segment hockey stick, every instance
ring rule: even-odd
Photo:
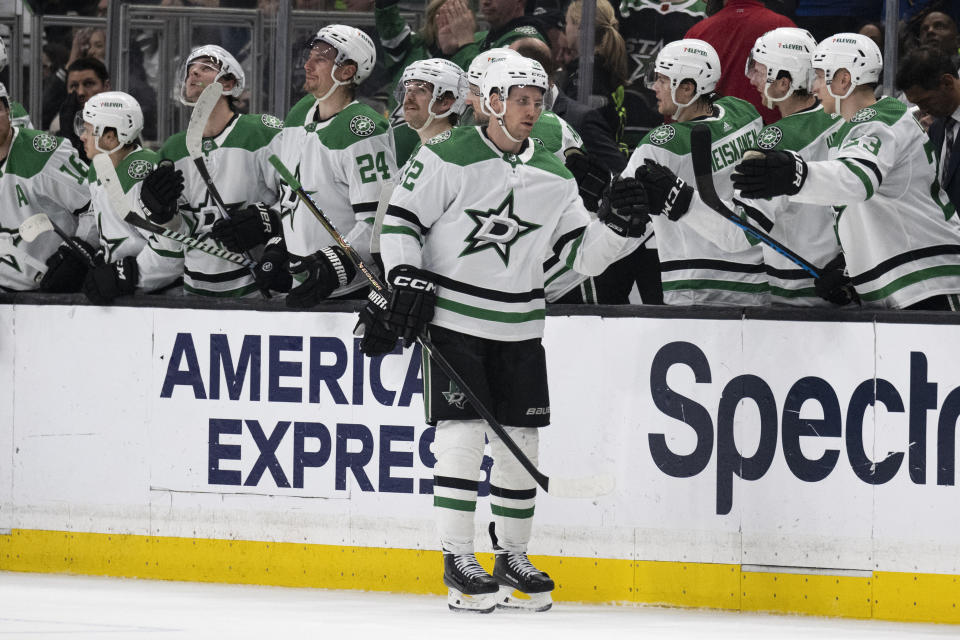
[[[697,124],[691,131],[691,153],[697,190],[701,199],[706,205],[755,238],[797,265],[815,278],[820,278],[820,269],[750,223],[742,219],[722,201],[715,188],[711,164],[712,138],[709,127],[703,124]]]
[[[423,334],[417,337],[422,347],[464,394],[471,404],[534,480],[544,491],[556,496],[572,498],[590,498],[609,493],[614,489],[615,480],[611,474],[603,474],[581,478],[566,478],[550,477],[541,472],[524,453],[491,412],[480,400],[450,363],[438,350],[427,335]],[[389,292],[387,284],[366,266],[358,252],[350,246],[325,215],[316,205],[292,174],[274,154],[268,159],[283,178],[297,194],[307,207],[369,281],[374,292],[385,303]]]
[[[110,203],[116,214],[122,216],[123,220],[135,227],[173,240],[189,247],[239,265],[247,267],[256,266],[256,263],[239,254],[221,248],[197,239],[191,236],[175,232],[137,215],[130,207],[127,196],[119,182],[114,165],[107,154],[101,153],[93,157],[93,163],[98,178],[105,189]]]
[[[25,250],[18,247],[11,236],[0,237],[0,255],[6,255],[20,260],[25,264],[37,270],[41,275],[46,273],[47,267],[44,262],[26,252]]]
[[[207,168],[202,150],[203,132],[209,118],[223,93],[223,85],[218,82],[214,82],[203,89],[194,106],[185,134],[185,143],[188,153],[204,182],[206,189],[224,218],[229,220],[230,216],[219,192]],[[272,297],[267,289],[259,286],[259,280],[258,285],[262,294],[267,298]],[[254,265],[256,263],[247,251],[242,255]],[[252,275],[256,276],[255,266],[249,266]]]
[[[41,234],[52,230],[60,237],[72,252],[91,268],[97,267],[94,257],[82,248],[45,214],[40,213],[29,217],[20,224],[19,229],[20,236],[28,243],[33,241]]]

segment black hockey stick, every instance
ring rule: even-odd
[[[81,259],[88,267],[93,268],[97,266],[95,257],[78,245],[74,239],[55,223],[45,214],[40,213],[29,217],[21,223],[18,229],[21,237],[27,242],[31,242],[42,233],[52,230],[62,239],[72,253]]]
[[[742,219],[722,201],[715,188],[711,164],[712,138],[709,127],[703,124],[696,124],[691,131],[691,153],[697,190],[702,201],[709,207],[751,235],[791,261],[815,278],[820,278],[820,269],[761,230]]]
[[[459,374],[424,333],[417,338],[422,347],[464,394],[471,404],[534,480],[547,493],[563,497],[594,497],[611,492],[614,487],[614,478],[609,473],[582,478],[551,478],[539,470],[509,435],[492,413],[480,400]],[[365,265],[359,253],[347,242],[321,210],[316,205],[297,180],[275,154],[268,159],[321,224],[345,252],[358,269],[370,282],[373,291],[385,304],[389,293],[387,284]]]
[[[218,82],[213,82],[202,91],[195,104],[185,134],[185,145],[189,155],[202,179],[209,194],[223,217],[229,220],[230,216],[226,206],[207,168],[202,150],[203,136],[203,131],[210,116],[223,93],[223,86]],[[249,268],[252,275],[256,276],[255,267],[256,263],[247,251],[242,254],[252,264]],[[268,298],[272,297],[268,290],[257,281],[257,285],[264,297]]]
[[[170,239],[192,248],[236,264],[247,267],[255,267],[257,263],[250,260],[244,256],[227,250],[220,247],[168,229],[158,224],[143,218],[135,213],[129,206],[127,195],[120,184],[115,168],[107,154],[101,153],[94,157],[92,162],[98,178],[105,190],[111,206],[116,214],[123,217],[124,221],[133,226]]]

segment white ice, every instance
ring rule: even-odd
[[[608,606],[555,603],[553,610],[540,614],[497,611],[488,615],[453,613],[447,610],[445,597],[381,593],[157,581],[77,576],[0,572],[0,638],[75,640],[92,639],[270,639],[285,637],[363,639],[369,638],[412,639],[488,640],[521,638],[530,640],[647,638],[652,640],[695,639],[852,639],[873,640],[960,636],[960,628],[946,625],[928,625],[633,606]]]

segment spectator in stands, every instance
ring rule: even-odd
[[[106,57],[106,33],[104,29],[86,27],[74,30],[72,44],[67,64],[68,68],[74,62],[81,58],[90,57],[95,58],[103,62]]]
[[[606,0],[596,0],[595,35],[593,82],[589,105],[598,110],[613,132],[618,146],[622,141],[626,117],[624,102],[625,86],[627,79],[627,59],[625,42],[618,29],[618,23],[612,5]],[[579,36],[582,11],[582,0],[574,0],[568,7],[566,17],[566,44],[573,58],[566,64],[567,78],[563,92],[576,101],[579,90]]]
[[[72,145],[77,149],[81,158],[85,162],[90,162],[85,153],[82,144],[73,127],[75,116],[78,111],[82,111],[84,103],[92,96],[111,89],[110,76],[103,62],[95,58],[89,57],[81,57],[67,66],[67,98],[59,108],[58,123],[52,125],[54,130],[58,129],[61,136],[71,141]]]
[[[960,78],[958,74],[956,56],[951,56],[937,46],[929,46],[909,51],[900,62],[896,80],[908,99],[917,105],[921,111],[935,117],[928,131],[933,148],[939,159],[938,166],[940,183],[954,205],[960,208],[960,107]]]
[[[746,100],[755,106],[766,124],[780,119],[779,112],[764,106],[761,98],[744,73],[748,56],[755,41],[765,33],[779,27],[795,27],[794,23],[787,17],[767,9],[760,0],[724,0],[724,7],[714,15],[694,25],[684,37],[704,40],[713,46],[719,56],[721,67],[724,71],[716,88],[720,95],[736,97]]]
[[[43,45],[42,53],[43,85],[42,120],[39,127],[45,131],[50,128],[51,123],[56,116],[60,107],[67,95],[66,84],[66,63],[70,54],[64,45],[53,42]]]
[[[956,54],[960,48],[960,39],[956,22],[948,14],[938,11],[932,11],[925,16],[920,26],[920,44],[924,46],[935,46],[950,54]]]

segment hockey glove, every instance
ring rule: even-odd
[[[222,218],[217,220],[212,227],[211,237],[220,242],[229,250],[240,253],[247,251],[264,244],[273,237],[281,236],[281,224],[279,214],[262,203],[257,202],[242,209],[232,211],[230,219]]]
[[[663,215],[674,222],[687,213],[693,196],[693,188],[675,174],[668,168],[650,159],[646,159],[644,164],[635,171],[635,178],[641,182],[648,195],[651,215]]]
[[[580,196],[586,208],[593,213],[597,211],[604,192],[609,185],[611,176],[609,170],[592,156],[586,154],[579,149],[571,148],[565,152],[565,163],[567,168],[573,175],[577,183]]]
[[[89,262],[76,254],[67,244],[63,244],[46,260],[47,270],[39,284],[40,291],[48,293],[75,293],[80,291],[89,268]],[[73,238],[77,245],[96,262],[101,261],[96,251],[84,241],[78,238]]]
[[[386,312],[385,303],[380,295],[371,291],[368,297],[368,302],[360,312],[358,322],[354,329],[354,335],[362,338],[360,346],[362,352],[369,357],[384,355],[393,351],[397,347],[398,336],[387,325],[384,320]]]
[[[268,241],[263,251],[259,262],[254,272],[255,281],[262,290],[271,290],[281,292],[289,292],[291,288],[293,279],[288,269],[289,265],[289,257],[283,236],[275,236]]]
[[[820,277],[814,280],[815,291],[818,296],[836,305],[846,305],[852,302],[860,304],[860,299],[846,271],[845,255],[839,252],[821,271]]]
[[[741,197],[754,199],[769,198],[781,195],[794,195],[800,191],[808,174],[807,164],[800,155],[792,151],[763,151],[752,149],[746,152],[743,159],[735,168],[732,177],[734,188],[740,191]]]
[[[393,287],[388,307],[384,317],[384,321],[388,329],[403,339],[403,347],[408,347],[415,341],[426,325],[434,316],[436,301],[436,286],[433,280],[434,275],[430,272],[407,265],[399,265],[392,270],[388,278]]]
[[[99,305],[106,305],[112,303],[117,297],[134,294],[139,278],[139,272],[136,257],[129,256],[118,262],[101,264],[89,271],[83,283],[83,292],[92,303]]]
[[[313,254],[302,258],[289,260],[289,272],[299,284],[291,289],[286,299],[286,305],[295,308],[309,308],[328,298],[336,289],[348,285],[355,275],[356,269],[343,250],[335,245],[320,250]]]
[[[612,230],[619,235],[626,237],[642,237],[649,221],[649,208],[647,200],[647,195],[642,186],[635,178],[616,178],[605,194],[598,210],[598,217]]]
[[[171,221],[178,211],[178,206],[177,202],[183,190],[184,180],[182,171],[175,169],[172,161],[165,159],[160,162],[155,170],[146,176],[142,182],[140,199],[144,209],[149,212],[148,217],[152,222],[163,225]]]

